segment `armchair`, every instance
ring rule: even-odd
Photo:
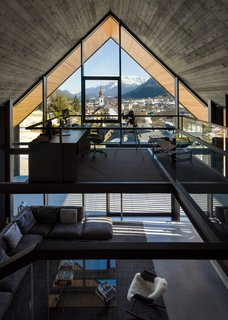
[[[165,309],[165,305],[158,300],[167,289],[167,281],[163,278],[158,277],[154,274],[148,271],[144,271],[141,273],[136,273],[132,281],[128,291],[127,298],[129,302],[133,301],[133,304],[131,310],[127,312],[138,319],[145,319],[147,320],[152,319],[156,319],[156,315],[157,316],[163,312],[159,309]]]

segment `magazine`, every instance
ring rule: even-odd
[[[105,302],[108,302],[115,296],[116,292],[115,288],[112,286],[111,285],[108,281],[104,281],[99,284],[96,289],[96,293],[101,300]]]

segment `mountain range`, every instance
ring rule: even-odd
[[[134,99],[153,98],[159,96],[164,96],[168,94],[166,90],[162,87],[152,78],[151,78],[144,83],[138,86],[134,89],[130,91],[123,94],[122,97],[122,98],[127,99]]]
[[[144,78],[140,77],[132,76],[122,76],[122,97],[125,99],[134,99],[151,98],[162,95],[163,96],[168,94],[152,77],[148,80]],[[116,97],[118,93],[117,92],[117,82],[110,82],[102,85],[102,90],[105,97]],[[96,99],[98,98],[100,89],[100,85],[95,87],[91,87],[86,89],[86,98],[89,99],[93,98]],[[58,93],[63,93],[69,100],[73,100],[75,94],[73,94],[67,90],[63,90],[58,89]],[[76,94],[78,98],[82,97],[80,92]]]

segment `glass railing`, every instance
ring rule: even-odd
[[[183,117],[180,122],[181,124],[181,129],[186,132],[197,138],[200,138],[201,140],[211,144],[225,151],[227,150],[227,145],[228,129],[224,127],[209,123],[200,121],[198,120],[185,117]]]

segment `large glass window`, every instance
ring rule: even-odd
[[[85,78],[84,80],[85,92],[84,90],[85,100],[85,108],[83,116],[84,116],[83,120],[87,122],[100,122],[98,123],[107,122],[115,122],[120,120],[120,115],[119,92],[119,86],[120,88],[119,78],[112,79],[114,78],[106,79],[108,78],[93,79]]]

